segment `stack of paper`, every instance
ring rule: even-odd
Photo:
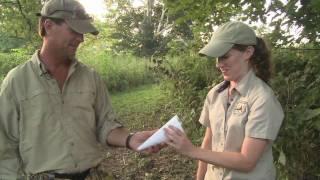
[[[169,127],[167,126],[171,125],[183,131],[183,129],[180,121],[177,115],[176,115],[173,117],[164,125],[157,131],[151,136],[142,144],[138,147],[138,149],[139,151],[145,149],[154,145],[161,144],[159,143],[165,142],[166,138],[166,137],[165,133],[164,128]]]

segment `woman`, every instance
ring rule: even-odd
[[[180,153],[195,159],[200,160],[198,165],[197,176],[198,180],[234,179],[259,180],[271,180],[276,178],[272,154],[272,143],[275,140],[283,119],[283,112],[280,104],[276,98],[272,90],[268,84],[271,74],[270,53],[262,39],[256,36],[253,30],[248,26],[240,22],[229,22],[218,28],[214,33],[210,41],[199,53],[217,59],[216,65],[223,75],[224,81],[211,89],[206,98],[199,122],[206,127],[205,135],[201,147],[195,147],[186,136],[183,132],[171,126],[165,129],[168,139],[166,143],[174,148]]]

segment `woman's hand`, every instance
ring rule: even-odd
[[[169,126],[169,127],[164,129],[167,137],[166,144],[167,144],[174,148],[179,152],[182,154],[189,156],[190,156],[195,149],[195,147],[192,143],[188,138],[184,132],[183,132],[179,129],[173,126]]]

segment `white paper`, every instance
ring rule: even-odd
[[[164,128],[169,126],[170,125],[171,125],[183,131],[183,130],[180,120],[179,122],[179,117],[176,115],[173,117],[164,125],[157,131],[151,136],[142,144],[138,147],[138,149],[139,151],[145,149],[154,145],[160,144],[160,143],[164,142],[167,138],[165,134]]]

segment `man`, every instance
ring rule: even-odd
[[[47,178],[84,179],[102,160],[102,148],[109,145],[129,148],[136,151],[138,146],[154,132],[146,131],[131,134],[118,122],[110,104],[108,93],[103,82],[97,73],[84,65],[75,58],[78,45],[84,41],[83,34],[90,33],[94,35],[98,34],[97,29],[91,24],[91,20],[80,3],[75,0],[48,0],[39,14],[39,33],[43,40],[42,48],[36,52],[29,61],[11,70],[4,80],[0,90],[0,179],[15,179],[35,177],[42,175]],[[147,152],[157,152],[160,147],[152,147]]]

